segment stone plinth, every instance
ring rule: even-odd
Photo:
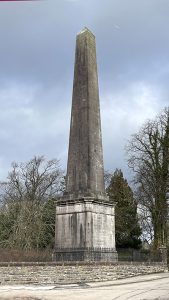
[[[56,209],[56,234],[55,238],[56,244],[54,255],[55,261],[113,261],[117,260],[117,253],[115,249],[115,235],[114,212],[114,206],[108,203],[102,203],[97,201],[93,198],[86,198],[74,203],[70,201],[58,203]]]

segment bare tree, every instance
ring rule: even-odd
[[[153,228],[154,236],[154,247],[156,248],[161,245],[166,244],[167,240],[167,202],[168,198],[169,176],[169,108],[165,108],[163,112],[153,121],[148,121],[141,129],[138,133],[133,135],[127,146],[128,158],[128,166],[135,172],[134,181],[136,188],[137,199],[140,206],[144,208],[144,212],[150,217]]]
[[[3,204],[3,211],[8,217],[12,218],[10,226],[10,233],[8,239],[5,241],[8,246],[15,246],[27,249],[43,247],[47,246],[50,240],[49,233],[54,234],[54,229],[55,207],[53,199],[58,195],[62,188],[63,173],[60,169],[58,161],[54,159],[47,162],[43,156],[39,157],[35,157],[28,162],[19,164],[15,163],[12,164],[12,169],[9,173],[6,182],[1,183],[1,197]]]
[[[138,213],[139,223],[141,227],[142,232],[141,234],[141,238],[143,241],[147,241],[148,243],[152,245],[154,237],[154,232],[152,224],[152,220],[151,215],[147,208],[145,206],[141,205],[138,203],[137,209],[138,207]]]
[[[105,188],[107,189],[107,188],[110,184],[112,176],[112,173],[114,173],[108,170],[105,170],[104,175]]]

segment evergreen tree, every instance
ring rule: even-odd
[[[141,245],[141,241],[139,237],[141,233],[141,230],[138,222],[137,213],[137,205],[133,195],[132,189],[130,187],[126,179],[124,179],[122,171],[117,168],[111,178],[110,184],[107,188],[107,192],[109,196],[111,201],[116,204],[115,213],[115,217],[116,239],[116,244],[117,248],[126,248],[124,247],[139,248]]]

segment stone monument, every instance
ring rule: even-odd
[[[61,199],[57,200],[56,211],[56,228],[54,257],[56,261],[113,261],[117,260],[117,253],[115,247],[115,226],[114,205],[110,204],[109,199],[105,193],[103,159],[101,129],[98,82],[96,56],[95,37],[89,29],[85,28],[77,35],[76,47],[73,90],[70,135],[66,183],[66,191]]]

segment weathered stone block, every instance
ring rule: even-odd
[[[72,204],[67,203],[66,205],[57,205],[56,210],[56,220],[55,253],[55,260],[98,260],[109,261],[117,259],[117,255],[115,249],[115,235],[114,212],[114,206],[109,204],[100,204],[93,202],[90,198],[90,200],[85,199],[83,202],[79,202]]]

